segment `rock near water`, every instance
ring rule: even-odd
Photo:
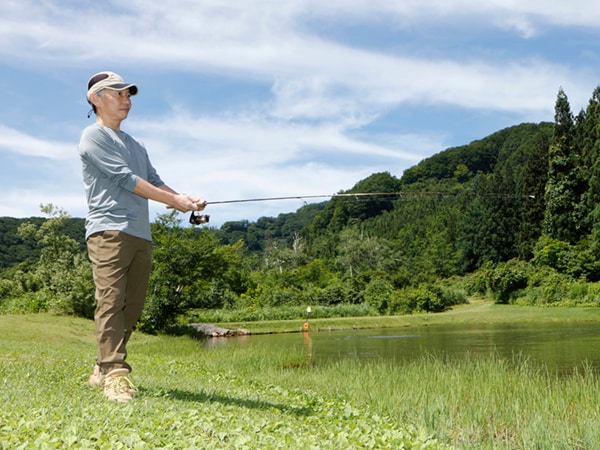
[[[251,333],[247,330],[241,329],[236,330],[232,330],[216,326],[217,325],[198,323],[188,324],[197,332],[210,337],[226,337],[248,335]]]

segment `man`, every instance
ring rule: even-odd
[[[121,124],[127,117],[132,105],[130,97],[138,93],[137,85],[124,82],[123,78],[112,72],[101,72],[91,77],[88,83],[87,99],[96,115],[96,122],[83,130],[79,144],[79,152],[82,165],[83,180],[88,206],[86,221],[86,238],[89,257],[93,266],[96,304],[95,317],[97,348],[96,364],[87,384],[104,387],[104,393],[109,399],[124,402],[129,401],[137,391],[128,378],[131,368],[126,361],[126,345],[142,312],[151,269],[151,237],[148,204],[148,199],[160,202],[181,212],[200,211],[207,205],[203,198],[179,194],[163,182],[152,165],[143,144],[121,130]]]

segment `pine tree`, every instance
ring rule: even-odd
[[[595,251],[600,250],[600,140],[600,87],[596,87],[592,97],[589,102],[585,115],[585,121],[582,127],[583,131],[584,153],[586,163],[587,171],[585,175],[588,181],[588,189],[585,196],[585,203],[587,215],[587,223],[591,229],[592,239],[592,249]]]
[[[584,228],[585,220],[584,195],[587,189],[587,184],[584,179],[581,168],[582,164],[581,151],[575,136],[576,131],[574,118],[566,95],[561,87],[558,94],[555,106],[555,124],[554,135],[548,153],[548,181],[546,185],[545,196],[546,207],[544,220],[545,234],[556,239],[571,243],[577,243],[586,234]]]

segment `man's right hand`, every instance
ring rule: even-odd
[[[176,194],[174,197],[174,204],[170,205],[170,206],[183,213],[191,211],[202,211],[206,207],[207,203],[202,197],[192,197],[186,194]]]

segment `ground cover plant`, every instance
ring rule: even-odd
[[[128,449],[132,448],[267,449],[299,447],[316,449],[359,448],[417,448],[432,449],[447,448],[426,432],[374,413],[367,405],[354,405],[348,398],[324,396],[316,392],[279,384],[268,377],[253,380],[238,374],[237,363],[248,366],[248,360],[242,360],[233,365],[222,358],[223,354],[201,352],[198,342],[186,337],[151,336],[137,333],[129,346],[135,371],[132,376],[140,391],[139,397],[127,405],[104,400],[101,390],[83,385],[91,368],[90,357],[93,351],[93,324],[86,320],[45,315],[0,316],[0,405],[0,449],[52,449],[59,448]],[[272,363],[280,367],[294,361],[295,355],[272,359]]]
[[[193,338],[135,333],[130,346],[133,379],[141,394],[130,404],[115,404],[105,400],[100,390],[84,386],[93,358],[93,324],[85,319],[41,315],[0,316],[0,448],[288,448],[295,447],[329,449],[347,448],[578,449],[596,448],[600,439],[600,409],[597,404],[600,378],[590,367],[568,376],[559,376],[532,365],[518,354],[508,361],[491,354],[487,357],[428,355],[401,366],[384,361],[363,362],[353,359],[326,364],[315,364],[301,351],[246,350],[225,346],[206,348]],[[475,302],[445,313],[388,318],[380,326],[440,325],[450,323],[527,321],[534,326],[538,321],[600,320],[600,308],[538,308]],[[311,321],[312,333],[328,322]],[[360,327],[360,318],[345,318]],[[295,328],[297,323],[279,326]]]

